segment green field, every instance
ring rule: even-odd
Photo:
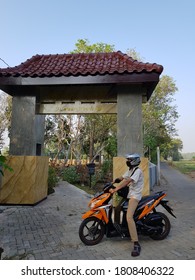
[[[176,168],[181,172],[185,174],[188,174],[194,171],[195,171],[195,161],[191,160],[183,160],[179,161],[174,161],[173,160],[172,165]]]

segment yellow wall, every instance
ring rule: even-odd
[[[4,175],[2,178],[0,189],[0,204],[35,204],[40,201],[47,197],[48,184],[47,179],[48,181],[48,164],[49,160],[48,157],[38,156],[9,156],[7,164],[14,170],[11,172],[8,170],[4,170]]]

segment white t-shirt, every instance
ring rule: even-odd
[[[125,179],[127,179],[131,178],[133,181],[129,186],[129,192],[127,197],[130,198],[132,197],[138,200],[138,201],[141,200],[142,196],[142,192],[144,185],[144,179],[142,170],[139,168],[134,167],[133,169],[129,170],[123,174],[125,175],[121,176]],[[134,173],[133,174],[133,175],[130,174]],[[134,171],[135,169],[135,173]]]

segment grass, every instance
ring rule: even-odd
[[[76,184],[78,183],[74,184],[77,188],[81,189],[89,194],[93,195],[97,193],[97,192],[101,192],[102,191],[105,184],[104,182],[98,182],[95,184],[96,185],[90,188],[90,186],[89,185],[85,186],[87,185]]]
[[[195,171],[195,161],[186,160],[183,160],[179,161],[173,161],[172,163],[173,167],[177,168],[178,170],[184,174],[188,174],[194,171]]]
[[[86,185],[82,186],[78,184],[74,184],[76,187],[88,193],[89,194],[95,195],[94,194],[95,192],[96,191],[88,186],[84,186]]]

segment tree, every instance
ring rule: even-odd
[[[151,156],[154,160],[154,154],[156,153],[156,149],[159,145],[162,155],[165,150],[167,150],[170,142],[176,135],[176,131],[175,124],[179,116],[177,110],[176,105],[173,104],[174,100],[173,96],[176,92],[177,88],[174,81],[172,77],[166,76],[162,76],[157,86],[150,99],[147,103],[143,104],[143,115],[144,141],[144,145],[147,151],[149,150]]]
[[[117,140],[116,133],[111,134],[113,135],[109,135],[107,142],[107,144],[105,148],[105,152],[107,152],[108,159],[109,158],[111,157],[112,158],[117,156]]]
[[[103,43],[102,42],[93,44],[90,45],[88,40],[86,39],[78,39],[78,40],[75,44],[76,48],[72,51],[69,53],[91,53],[108,52],[113,52],[115,47],[113,46],[115,45],[111,45]]]
[[[129,48],[131,49],[127,49],[127,54],[135,60],[142,61],[143,63],[144,59],[142,56],[141,58],[141,56],[135,49]]]
[[[46,152],[50,155],[52,155],[52,158],[56,161],[63,152],[63,156],[66,160],[67,156],[67,153],[65,153],[65,150],[69,150],[70,135],[70,131],[66,116],[62,115],[56,115],[52,116],[46,116],[45,129],[45,148]]]
[[[96,114],[92,115],[85,116],[85,128],[83,132],[83,134],[85,138],[85,144],[88,148],[89,146],[89,151],[88,156],[89,154],[90,161],[93,161],[100,152],[107,148],[107,147],[109,143],[108,138],[109,140],[111,136],[116,138],[116,115],[94,115]]]
[[[59,158],[63,158],[65,163],[66,163],[68,159],[73,157],[80,161],[83,154],[83,125],[84,127],[83,117],[79,115],[78,116],[70,115],[57,115],[53,116],[46,116],[45,135],[45,149],[48,155],[52,155],[55,162]]]
[[[172,138],[170,142],[165,144],[163,148],[163,144],[162,146],[162,155],[166,160],[170,157],[171,157],[173,161],[178,161],[182,159],[182,157],[181,153],[180,153],[183,148],[183,144],[181,140],[177,138]]]
[[[0,91],[0,148],[1,150],[5,143],[5,142],[4,138],[6,133],[8,133],[10,127],[11,119],[11,104],[12,98],[6,94],[4,92]]]

